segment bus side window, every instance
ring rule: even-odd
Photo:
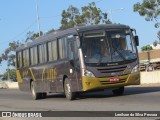
[[[39,63],[43,63],[47,62],[47,55],[46,44],[42,44],[38,46],[39,54]]]
[[[22,52],[21,51],[17,53],[17,68],[21,68],[22,66]]]
[[[38,63],[38,59],[37,54],[38,56],[37,50],[37,46],[30,48],[30,59],[31,65],[36,65]]]
[[[48,55],[49,61],[53,61],[57,60],[57,40],[53,40],[55,41],[48,42],[48,54],[49,56]]]
[[[63,38],[58,39],[59,45],[59,57],[60,59],[64,59],[67,58],[67,40],[64,36]]]
[[[23,65],[24,67],[29,66],[29,49],[25,49],[27,50],[23,50]]]
[[[74,52],[73,41],[70,41],[69,44],[68,48],[69,50],[69,60],[73,60],[74,59],[73,56]]]

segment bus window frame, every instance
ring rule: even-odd
[[[37,45],[38,53],[38,65],[46,64],[48,62],[48,58],[47,57],[48,57],[47,52],[47,42],[43,42],[43,43]],[[39,46],[41,45],[45,45],[46,49],[46,59],[47,58],[45,62],[40,63],[40,55]]]
[[[29,47],[26,48],[22,50],[21,49],[22,55],[22,67],[20,68],[25,68],[30,66],[30,54]],[[27,50],[28,50],[29,63],[27,66],[24,66],[23,53],[23,51]]]
[[[22,56],[23,58],[22,53],[23,55],[22,51],[21,49],[21,51],[17,51],[16,53],[16,57],[17,61],[16,59],[16,65],[17,69],[23,68],[23,60]],[[20,62],[20,61],[18,61],[18,56],[19,52],[21,54],[21,63],[22,62],[20,67],[20,63],[17,62]]]
[[[34,46],[29,47],[29,51],[30,61],[30,66],[34,66],[38,65],[39,60],[38,59],[38,45],[34,45]],[[31,48],[33,48],[36,47],[37,51],[37,63],[35,64],[31,64]]]
[[[67,40],[67,35],[63,35],[65,36],[63,36],[57,38],[58,43],[57,41],[57,46],[58,52],[57,50],[58,54],[58,59],[56,59],[60,61],[67,60],[68,60],[68,40],[67,42],[68,38]],[[60,58],[60,54],[59,50],[60,52],[59,45],[59,39],[63,39],[64,37],[66,40],[66,42],[67,46],[66,44],[67,49],[66,56],[65,58]]]
[[[50,40],[46,42],[47,44],[47,63],[51,63],[55,62],[59,60],[58,55],[58,42],[57,37],[56,39]],[[57,58],[58,59],[54,60],[49,61],[49,49],[48,45],[51,41],[51,43],[54,41],[56,41],[56,50]]]

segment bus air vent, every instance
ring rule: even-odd
[[[86,32],[82,35],[86,38],[95,37],[101,37],[105,36],[105,31],[93,31],[89,32]]]
[[[96,70],[100,71],[98,72],[105,73],[110,73],[123,72],[126,68],[128,66],[117,66],[115,67],[100,68]]]

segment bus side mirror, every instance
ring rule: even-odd
[[[135,36],[134,38],[136,46],[139,46],[139,40],[138,36]]]

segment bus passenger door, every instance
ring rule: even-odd
[[[80,73],[80,69],[78,55],[78,50],[76,42],[77,41],[73,38],[74,39],[69,40],[68,49],[69,53],[68,57],[69,55],[69,78],[71,81],[71,83],[73,87],[73,91],[77,91],[79,90],[78,79],[78,74]]]

